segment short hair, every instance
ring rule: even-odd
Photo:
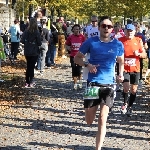
[[[98,23],[99,28],[101,23],[101,22],[105,20],[105,19],[109,19],[111,22],[111,18],[108,16],[103,16],[101,17],[100,18],[100,19]]]
[[[122,25],[118,22],[115,22],[115,25]]]
[[[15,24],[19,23],[19,19],[15,19],[14,22]]]
[[[93,18],[97,18],[97,19],[99,18],[95,15],[93,15],[92,14],[91,19]]]
[[[75,24],[74,26],[73,24],[72,30],[73,32],[74,27],[79,27],[79,31],[81,28],[79,24]]]

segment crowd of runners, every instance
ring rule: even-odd
[[[92,124],[99,106],[100,106],[100,110],[98,122],[98,129],[96,137],[96,150],[101,150],[106,132],[106,124],[109,111],[113,105],[116,91],[121,91],[124,99],[122,107],[120,109],[122,113],[131,116],[132,114],[132,107],[136,97],[138,86],[142,86],[142,81],[146,79],[150,71],[149,52],[149,44],[150,30],[148,26],[144,26],[141,22],[131,22],[123,26],[118,22],[113,24],[111,20],[108,16],[103,16],[98,20],[98,16],[91,16],[91,23],[86,26],[76,24],[72,24],[69,22],[65,23],[62,17],[58,20],[59,26],[56,22],[51,24],[51,31],[48,30],[46,26],[48,20],[42,17],[42,13],[39,9],[36,13],[35,17],[31,18],[27,24],[20,24],[18,19],[15,20],[13,25],[9,28],[8,32],[11,36],[10,43],[11,41],[11,58],[17,61],[18,49],[20,42],[24,44],[24,54],[26,59],[27,65],[25,79],[25,88],[36,86],[34,79],[34,74],[38,72],[40,76],[43,74],[45,66],[50,67],[55,66],[56,46],[58,42],[58,35],[63,34],[65,37],[66,53],[68,53],[70,57],[70,62],[72,70],[73,88],[75,90],[82,88],[82,81],[85,80],[87,81],[86,89],[83,95],[85,112],[85,119],[88,124]],[[148,58],[148,68],[144,77],[142,73],[143,63],[143,59]],[[7,43],[5,37],[3,39],[5,45]],[[3,54],[0,59],[5,59]],[[5,49],[1,48],[1,53]],[[62,32],[58,32],[62,30]]]

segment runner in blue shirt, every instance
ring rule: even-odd
[[[84,98],[85,118],[87,124],[92,124],[92,123],[95,118],[96,112],[98,108],[99,104],[100,106],[100,111],[98,123],[98,130],[96,138],[96,150],[100,150],[102,146],[106,132],[106,123],[109,110],[113,105],[114,97],[114,93],[115,73],[115,69],[116,57],[119,64],[119,74],[118,79],[121,83],[124,79],[123,75],[124,67],[124,50],[123,46],[121,42],[115,39],[110,38],[110,35],[113,29],[113,26],[111,20],[106,16],[102,16],[99,22],[99,25],[100,37],[92,37],[85,41],[81,46],[78,53],[77,54],[74,59],[75,63],[88,68],[89,71],[87,84],[88,84],[86,91],[84,94]],[[90,53],[90,57],[88,61],[89,62],[84,62],[83,59],[85,57],[86,53]]]

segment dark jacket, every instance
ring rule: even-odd
[[[43,45],[42,44],[41,41],[41,37],[39,32],[38,30],[32,33],[27,30],[23,33],[21,42],[24,44],[24,55],[27,56],[37,56],[39,53],[39,46]]]
[[[42,31],[42,36],[41,34],[42,39],[42,43],[47,43],[49,40],[49,30],[45,28],[43,28]]]
[[[49,44],[52,45],[56,45],[58,42],[58,32],[55,31],[50,34]]]

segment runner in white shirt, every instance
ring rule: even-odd
[[[91,19],[91,25],[87,26],[86,28],[85,37],[88,38],[95,36],[99,36],[100,34],[98,28],[98,20],[97,16],[92,16]]]
[[[98,17],[96,16],[92,16],[91,19],[91,25],[87,26],[86,28],[85,37],[88,38],[95,36],[99,36],[100,38],[100,33],[98,29]],[[87,80],[88,76],[88,72],[89,72],[86,66],[84,69],[83,67],[83,79],[86,80]],[[90,55],[88,52],[87,55],[85,57],[85,62],[88,62],[89,57],[90,59]]]

